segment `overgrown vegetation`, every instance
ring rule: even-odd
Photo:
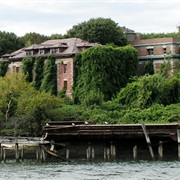
[[[81,55],[77,55],[75,59],[75,64],[77,73],[76,75],[74,89],[74,96],[75,102],[86,103],[84,104],[90,103],[90,101],[98,101],[97,104],[104,99],[105,101],[109,100],[123,87],[124,87],[129,80],[130,77],[136,75],[137,71],[137,53],[135,49],[131,46],[119,47],[115,47],[108,45],[106,46],[98,46],[90,48],[82,52]]]

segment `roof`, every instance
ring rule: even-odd
[[[41,54],[29,55],[27,56],[26,53],[27,51],[44,49],[48,49],[61,48],[63,51],[55,53],[54,55],[57,57],[60,56],[66,56],[74,54],[78,52],[82,51],[82,47],[86,47],[85,48],[94,46],[101,45],[97,43],[90,43],[79,38],[69,38],[67,39],[60,39],[48,40],[42,43],[38,44],[34,44],[26,48],[20,49],[12,53],[5,56],[4,54],[4,58],[13,59],[21,59],[25,57],[47,56],[48,56],[52,53]]]

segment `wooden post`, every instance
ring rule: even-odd
[[[2,151],[2,158],[3,162],[6,162],[6,151],[3,146]]]
[[[92,160],[94,160],[95,156],[95,151],[93,146],[92,149],[92,153],[91,151],[92,156]]]
[[[107,148],[107,158],[109,161],[110,157],[110,150],[111,149]]]
[[[36,150],[36,156],[37,162],[40,162],[40,145],[39,145]]]
[[[67,149],[66,152],[66,159],[68,162],[69,158],[69,149]]]
[[[0,145],[0,163],[2,160],[2,151],[1,142]]]
[[[178,158],[180,161],[180,130],[177,130],[177,134],[178,148]]]
[[[116,148],[113,142],[111,142],[110,150],[111,154],[111,157],[114,161],[116,154]]]
[[[24,145],[22,145],[21,154],[21,161],[25,160],[24,159]]]
[[[146,127],[144,123],[140,124],[142,125],[142,127],[146,140],[147,143],[149,148],[150,154],[153,160],[154,158],[154,154],[151,143],[150,139],[147,132]]]
[[[92,154],[91,142],[87,143],[89,144],[86,152],[87,152],[87,160],[91,160]]]
[[[108,159],[107,158],[107,150],[105,146],[104,148],[104,160]]]
[[[19,148],[18,143],[15,143],[15,156],[16,162],[19,162]]]
[[[45,162],[46,160],[46,153],[44,149],[44,148],[41,147],[41,155],[42,153],[41,157],[42,155],[42,160],[40,161]]]
[[[159,159],[162,159],[163,157],[163,145],[162,141],[159,141],[158,151]]]
[[[134,160],[137,160],[137,146],[136,144],[133,148],[133,156]]]

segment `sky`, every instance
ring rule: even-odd
[[[26,33],[35,32],[40,34],[49,36],[53,34],[64,34],[75,25],[88,20],[92,18],[96,18],[100,17],[105,18],[109,18],[114,21],[120,26],[124,26],[137,32],[144,33],[161,33],[178,32],[177,28],[180,24],[180,0],[111,0],[0,0],[0,31],[12,32],[19,36],[24,36]]]

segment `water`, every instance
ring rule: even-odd
[[[39,180],[43,179],[52,180],[131,180],[129,179],[138,180],[180,180],[180,161],[132,161],[110,162],[92,162],[94,163],[86,162],[73,162],[69,163],[61,162],[57,162],[37,163],[33,161],[28,160],[23,162],[17,163],[14,161],[9,161],[0,164],[0,171],[1,169],[0,179],[5,180],[30,180],[28,179],[35,180]]]

